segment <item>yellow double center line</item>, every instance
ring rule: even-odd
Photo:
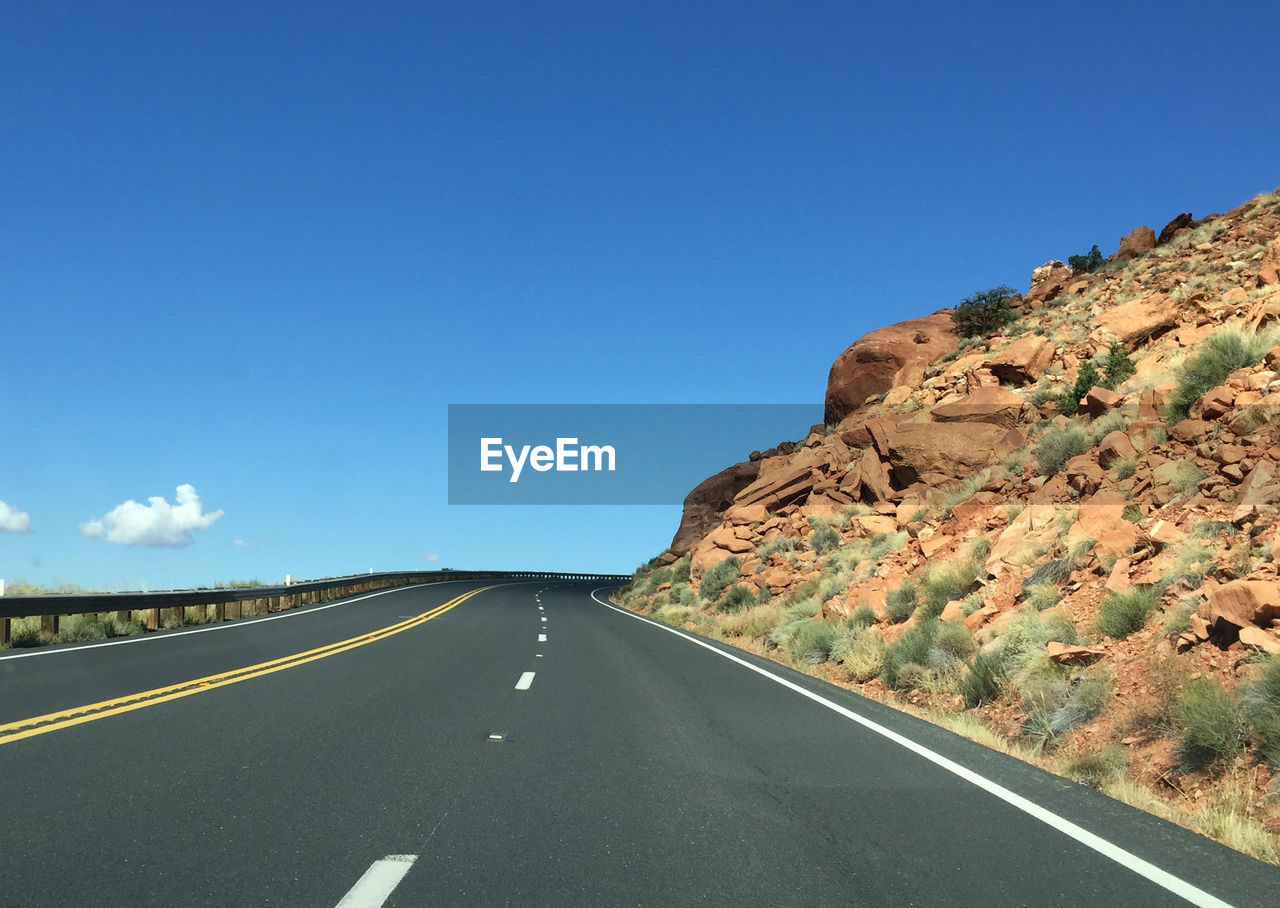
[[[268,661],[167,686],[16,721],[0,725],[0,745],[174,700],[270,674],[357,648],[412,629],[449,611],[493,586],[472,590],[426,612],[384,628],[324,646]]]

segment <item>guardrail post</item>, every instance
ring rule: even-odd
[[[160,609],[156,607],[147,610],[146,617],[146,629],[153,631],[158,630],[160,622]]]
[[[131,610],[118,610],[116,613],[116,620],[123,624],[128,624],[132,618],[132,614]]]
[[[46,615],[42,617],[42,631],[57,636],[59,629],[59,616],[55,615]]]
[[[0,619],[0,645],[11,643],[11,627],[9,618]]]

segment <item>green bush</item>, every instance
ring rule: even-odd
[[[908,630],[898,641],[884,651],[881,678],[890,688],[899,689],[913,686],[913,682],[919,678],[919,673],[913,670],[907,670],[910,665],[921,670],[929,663],[929,657],[939,626],[938,620],[926,620]]]
[[[972,657],[976,651],[976,641],[970,632],[960,623],[941,622],[934,640],[934,646],[949,659],[967,659]]]
[[[1127,761],[1121,748],[1115,744],[1109,744],[1100,751],[1094,753],[1080,755],[1068,761],[1063,768],[1063,776],[1076,782],[1086,784],[1098,790],[1108,782],[1122,777],[1127,769]]]
[[[1191,405],[1207,392],[1220,385],[1234,370],[1258,364],[1267,350],[1268,340],[1259,335],[1231,328],[1222,328],[1210,335],[1201,345],[1198,352],[1180,367],[1177,386],[1170,397],[1168,420],[1171,424],[1187,417]]]
[[[773,554],[783,552],[787,552],[795,550],[796,546],[795,540],[780,534],[774,536],[760,545],[756,551],[757,556],[762,560],[766,560]]]
[[[1000,286],[984,291],[980,291],[961,301],[952,312],[951,317],[957,333],[963,337],[991,336],[1012,322],[1017,315],[1009,303],[1016,292],[1012,287]]]
[[[1126,348],[1123,343],[1117,341],[1112,343],[1107,354],[1102,363],[1102,370],[1104,381],[1104,386],[1112,390],[1134,375],[1136,371],[1135,364],[1129,356]]]
[[[852,628],[863,628],[868,627],[874,624],[876,620],[875,612],[866,604],[862,604],[857,607],[847,620],[847,625]]]
[[[1071,690],[1063,704],[1052,712],[1049,721],[1049,729],[1053,735],[1059,738],[1098,715],[1106,705],[1111,695],[1110,685],[1104,679],[1081,679]]]
[[[1274,772],[1280,772],[1280,657],[1270,656],[1263,662],[1258,678],[1245,688],[1247,716],[1258,741],[1260,755]]]
[[[741,562],[739,558],[731,555],[709,569],[704,573],[699,586],[699,596],[709,601],[715,601],[721,594],[740,574]]]
[[[1067,263],[1074,271],[1085,273],[1092,273],[1101,269],[1106,264],[1106,259],[1100,252],[1098,245],[1094,244],[1089,252],[1084,255],[1072,255],[1068,257]]]
[[[1077,378],[1070,388],[1054,396],[1053,399],[1059,412],[1068,416],[1073,416],[1077,413],[1080,401],[1091,388],[1102,384],[1102,379],[1092,361],[1087,359],[1079,368]]]
[[[838,532],[830,526],[820,525],[815,527],[808,537],[808,543],[815,552],[822,554],[830,552],[839,547],[841,540]]]
[[[672,565],[671,582],[675,585],[683,584],[688,582],[690,578],[691,566],[691,554],[687,553]]]
[[[1069,459],[1087,450],[1090,446],[1090,437],[1081,427],[1073,425],[1064,430],[1053,429],[1045,433],[1037,445],[1034,452],[1041,474],[1047,476],[1052,476],[1061,471]]]
[[[1176,754],[1180,768],[1184,771],[1194,771],[1218,769],[1229,763],[1243,749],[1246,729],[1243,704],[1224,689],[1216,680],[1209,678],[1199,678],[1188,681],[1173,717],[1183,728],[1176,745]]]
[[[922,583],[923,607],[922,614],[926,617],[939,617],[948,602],[964,598],[984,569],[979,561],[953,561],[936,566],[929,570]]]
[[[1000,695],[1004,681],[1004,669],[1002,661],[998,656],[991,654],[979,654],[968,666],[968,670],[960,684],[960,692],[963,697],[967,707],[972,708],[995,700]]]
[[[917,607],[917,587],[909,580],[905,580],[902,585],[888,593],[886,599],[886,611],[891,623],[900,623],[907,620]]]
[[[738,584],[731,587],[717,605],[717,610],[723,612],[736,612],[756,604],[756,595],[746,585]]]
[[[1097,620],[1098,629],[1107,636],[1116,639],[1124,639],[1142,627],[1148,614],[1159,601],[1160,593],[1157,587],[1149,585],[1142,585],[1125,592],[1109,594],[1102,603]]]
[[[787,643],[788,650],[793,661],[814,664],[822,662],[829,658],[835,641],[835,629],[823,621],[809,620],[796,623]]]

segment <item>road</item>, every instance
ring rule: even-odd
[[[589,583],[448,583],[390,591],[352,602],[190,632],[165,632],[127,643],[0,656],[0,759],[7,796],[0,811],[0,905],[319,906],[530,905],[1099,905],[1264,904],[1274,902],[1280,870],[924,723],[770,662],[688,637],[602,604]]]

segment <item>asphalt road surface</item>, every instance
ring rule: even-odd
[[[892,710],[770,662],[685,635],[615,609],[588,583],[534,581],[493,586],[456,582],[402,589],[271,617],[95,645],[12,652],[0,657],[0,905],[313,906],[534,905],[1264,905],[1280,899],[1280,870]]]

